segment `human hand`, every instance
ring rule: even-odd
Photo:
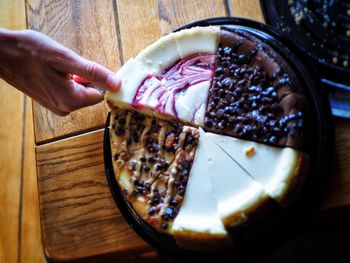
[[[0,77],[57,115],[64,116],[77,109],[95,104],[103,100],[103,94],[93,87],[100,88],[104,90],[119,90],[121,83],[120,79],[111,71],[96,63],[81,57],[69,49],[65,47],[43,34],[30,30],[18,31],[0,30]]]

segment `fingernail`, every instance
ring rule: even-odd
[[[109,74],[107,77],[106,83],[110,89],[114,91],[118,91],[121,85],[121,81],[119,77],[118,77],[114,74]]]
[[[72,75],[72,79],[77,82],[81,84],[91,84],[83,78],[77,75]]]

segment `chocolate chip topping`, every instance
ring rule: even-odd
[[[209,99],[205,119],[205,127],[210,130],[242,138],[279,146],[288,146],[300,148],[304,121],[304,115],[303,111],[304,98],[301,94],[299,85],[286,62],[270,47],[248,33],[235,29],[221,29],[219,45],[217,54],[216,69],[209,95]]]

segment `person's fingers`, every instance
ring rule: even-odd
[[[120,78],[116,76],[116,74],[104,67],[96,63],[81,57],[75,53],[69,50],[68,55],[68,59],[65,63],[65,65],[56,65],[61,72],[72,73],[78,75],[86,81],[93,84],[100,88],[107,90],[118,91],[121,86],[121,82]]]
[[[104,96],[101,91],[98,90],[93,87],[89,86],[84,86],[80,84],[75,84],[75,93],[77,94],[77,98],[78,98],[81,104],[79,105],[82,107],[88,106],[96,104],[100,102],[104,99]]]
[[[68,79],[63,76],[56,73],[57,74],[49,74],[51,82],[46,84],[45,88],[42,92],[51,91],[45,96],[46,100],[39,100],[45,104],[43,106],[51,110],[56,114],[60,116],[64,116],[71,112],[84,107],[96,104],[103,100],[104,96],[100,91],[90,86],[86,86],[77,82],[73,78]]]
[[[70,112],[67,112],[59,110],[55,108],[49,109],[51,108],[47,108],[56,115],[60,117],[64,117],[68,115]]]
[[[41,101],[37,101],[40,105],[52,112],[56,115],[62,117],[66,116],[71,112],[69,111],[65,111],[60,109],[55,106],[50,104],[51,103],[45,102],[47,101],[39,100]]]
[[[77,75],[73,75],[72,78],[73,80],[81,84],[85,85],[90,84],[90,82],[81,77]]]
[[[77,65],[77,74],[83,77],[84,79],[100,88],[113,91],[117,91],[119,90],[121,86],[121,82],[120,78],[117,77],[116,74],[110,71],[97,63],[86,60],[81,62],[82,63],[81,65]]]
[[[65,110],[72,111],[88,106],[90,106],[98,103],[103,100],[104,97],[102,93],[98,90],[94,88],[89,86],[85,86],[74,81],[75,80],[71,80],[70,79],[69,84],[71,88],[68,92],[69,97],[66,101],[65,108]]]

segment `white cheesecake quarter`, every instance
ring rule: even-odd
[[[200,135],[205,138],[205,148],[208,164],[208,168],[211,181],[213,185],[218,205],[218,211],[220,216],[226,227],[237,226],[248,221],[249,214],[254,212],[264,205],[269,198],[267,194],[261,186],[251,178],[247,174],[240,166],[231,159],[229,155],[224,152],[214,141],[210,139],[212,137],[210,133],[206,133],[200,128]]]
[[[217,201],[215,196],[213,187],[210,180],[207,165],[206,157],[202,137],[200,137],[195,156],[188,181],[184,198],[179,213],[174,221],[173,230],[174,235],[189,232],[193,234],[197,233],[199,237],[203,234],[226,236],[226,231],[219,217],[217,206]]]
[[[298,162],[299,158],[302,153],[294,149],[288,147],[282,148],[267,145],[250,141],[243,140],[227,136],[213,134],[207,135],[226,152],[242,167],[248,172],[250,176],[263,186],[266,192],[274,199],[284,206],[288,205],[284,200],[291,200],[287,195],[296,191],[298,189],[290,189],[295,186],[295,182],[298,181],[297,174],[300,167]],[[247,155],[247,151],[251,151],[253,152]]]

